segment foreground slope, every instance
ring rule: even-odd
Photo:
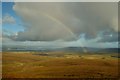
[[[2,73],[3,78],[94,78],[113,78],[118,77],[118,58],[114,57],[113,56],[112,58],[110,54],[101,54],[103,55],[97,54],[88,54],[90,53],[83,54],[69,53],[71,54],[64,52],[49,52],[45,53],[39,52],[3,52],[3,75]]]

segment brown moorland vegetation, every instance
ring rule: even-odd
[[[65,55],[59,56],[53,56],[54,52],[47,53],[46,55],[42,55],[41,52],[4,52],[2,53],[3,63],[2,67],[3,71],[2,76],[4,78],[113,78],[118,77],[118,58],[112,57],[110,55],[106,55],[102,54],[103,55],[94,54],[90,55],[89,53],[85,55],[83,53],[82,55],[78,54],[64,54],[66,53],[64,52],[58,52],[58,54],[63,54]],[[51,54],[52,54],[52,55],[48,55]],[[56,53],[57,54],[57,51]]]

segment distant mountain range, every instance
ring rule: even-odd
[[[98,52],[105,52],[116,53],[120,53],[120,48],[105,48],[107,49],[103,49]]]
[[[59,50],[63,51],[61,50],[65,51],[76,52],[94,52],[105,53],[103,52],[108,53],[120,53],[119,49],[120,51],[120,48],[96,48],[82,47],[67,47]]]
[[[120,48],[97,48],[83,47],[71,47],[57,48],[25,48],[27,47],[23,48],[13,48],[15,47],[11,48],[4,47],[3,46],[2,51],[47,51],[45,52],[52,51],[60,51],[73,52],[84,52],[82,53],[87,52],[91,52],[104,53],[104,52],[107,53],[105,52],[110,53],[120,53],[119,49],[120,51]]]

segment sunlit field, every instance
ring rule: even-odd
[[[64,52],[60,52],[54,51],[56,52],[3,52],[3,72],[2,74],[3,78],[114,78],[118,77],[118,58],[113,56],[115,56],[118,55],[114,53],[114,55],[110,53],[111,54],[105,53],[101,54],[89,53],[80,53],[74,52],[76,53]]]

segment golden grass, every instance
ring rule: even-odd
[[[35,55],[33,55],[37,53],[33,52],[35,53],[18,52],[20,53],[14,52],[3,52],[3,75],[2,73],[3,78],[92,78],[90,77],[99,78],[113,78],[118,76],[118,59],[116,58],[111,58],[110,56],[102,55],[82,55],[82,56],[77,54],[69,55],[68,54],[61,57],[51,56],[47,56]]]

